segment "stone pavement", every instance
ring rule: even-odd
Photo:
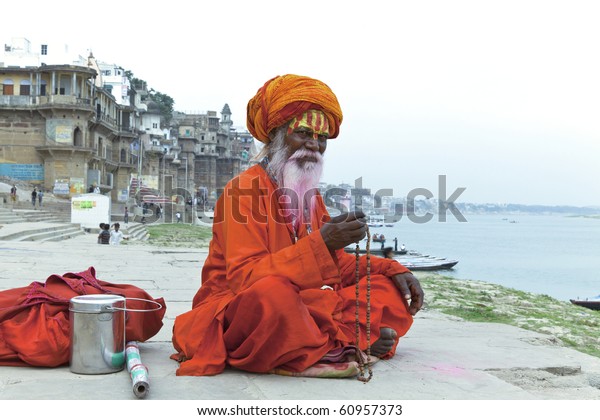
[[[208,249],[158,248],[138,241],[118,246],[97,245],[95,233],[58,242],[32,242],[0,241],[0,290],[25,286],[34,281],[45,281],[49,275],[81,271],[93,266],[99,279],[115,283],[133,284],[146,290],[154,297],[165,297],[167,309],[163,328],[155,337],[140,345],[142,361],[149,368],[150,388],[145,400],[528,400],[545,399],[600,400],[600,359],[558,345],[552,337],[501,324],[470,323],[429,310],[423,310],[416,316],[413,328],[400,342],[396,357],[375,364],[373,380],[366,385],[354,379],[328,379],[294,378],[263,374],[253,374],[232,370],[213,377],[176,377],[177,362],[168,359],[172,352],[171,331],[176,316],[190,309],[192,298],[200,284],[200,271]],[[50,368],[0,367],[0,400],[136,400],[127,371],[101,375],[83,375],[71,373],[68,367]]]

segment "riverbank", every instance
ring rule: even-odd
[[[569,302],[560,301],[549,296],[526,292],[483,281],[458,279],[440,273],[436,274],[429,272],[414,272],[421,282],[426,294],[425,308],[436,310],[445,314],[458,317],[467,321],[478,322],[499,323],[514,326],[546,335],[548,343],[555,345],[563,345],[596,357],[600,357],[600,311],[594,311],[574,305]],[[148,226],[150,237],[147,244],[157,246],[206,248],[211,237],[210,228],[178,224],[160,224]]]
[[[89,234],[58,242],[0,241],[3,268],[0,272],[0,290],[26,286],[34,281],[43,282],[51,275],[82,271],[93,266],[98,279],[114,283],[130,284],[142,288],[155,298],[164,297],[167,308],[162,327],[158,334],[140,345],[141,356],[150,373],[150,389],[146,400],[159,400],[171,407],[185,408],[194,414],[200,400],[338,400],[355,403],[362,400],[384,400],[401,401],[411,407],[408,400],[600,400],[600,358],[569,348],[553,336],[494,322],[471,322],[435,309],[450,288],[459,286],[442,278],[422,279],[427,295],[425,308],[416,315],[413,326],[400,343],[394,358],[378,362],[374,367],[374,378],[366,385],[354,379],[330,380],[249,373],[231,369],[212,377],[176,377],[177,362],[168,357],[173,353],[172,331],[175,318],[191,308],[193,298],[200,284],[200,276],[207,253],[207,247],[184,247],[156,246],[138,241],[125,242],[118,246],[98,245],[96,235]],[[108,375],[81,375],[72,373],[67,365],[49,369],[0,366],[0,400],[137,400],[131,389],[131,379],[126,370]],[[448,297],[448,302],[459,302],[465,293],[459,289]],[[126,406],[130,410],[149,409],[149,404]],[[451,305],[468,307],[476,300]]]
[[[593,356],[600,357],[600,311],[595,311],[555,299],[546,295],[539,295],[480,281],[457,279],[439,274],[416,273],[426,293],[425,307],[469,321],[507,324],[546,335],[548,342],[557,345],[564,345]]]

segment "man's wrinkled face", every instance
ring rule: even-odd
[[[291,120],[288,126],[285,139],[285,143],[288,147],[290,158],[293,158],[295,153],[301,150],[306,152],[299,152],[298,161],[298,165],[307,162],[317,162],[316,152],[323,156],[326,149],[329,136],[329,129],[328,120],[322,111],[314,110],[310,110]]]

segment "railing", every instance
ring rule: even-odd
[[[36,97],[20,95],[19,96],[11,95],[0,95],[0,106],[5,107],[22,107],[35,105],[36,101],[35,102]]]
[[[73,105],[85,107],[91,107],[91,100],[87,98],[81,98],[70,95],[50,95],[44,96],[22,95],[0,95],[0,106],[5,107],[27,107],[32,106],[63,105]]]
[[[103,122],[113,126],[116,124],[116,119],[112,117],[111,117],[107,114],[101,114],[99,115],[100,116],[96,115],[96,119]]]

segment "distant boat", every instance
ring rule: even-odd
[[[384,225],[384,219],[385,219],[384,215],[370,215],[367,224],[370,227],[383,227]]]
[[[370,250],[371,254],[381,256],[383,256],[383,250],[377,247],[378,248],[371,248]],[[395,256],[396,255],[405,255],[409,252],[406,250],[400,250],[396,251],[393,251]],[[346,253],[347,252],[353,254],[355,253],[355,247],[349,246],[345,248]],[[366,249],[362,248],[360,248],[359,252],[360,254],[364,254],[366,253]]]
[[[417,261],[413,262],[409,261],[408,262],[398,261],[403,265],[412,271],[430,271],[450,269],[454,267],[458,262],[457,260],[447,260],[443,259],[445,260]]]
[[[430,271],[451,269],[460,261],[420,254],[414,252],[408,253],[406,249],[401,251],[394,251],[394,255],[398,257],[394,259],[412,271]],[[383,250],[377,248],[369,250],[372,255],[383,256]],[[346,253],[355,254],[355,248],[349,246],[345,248]],[[360,248],[359,253],[362,254],[366,253],[366,250]]]
[[[584,307],[589,309],[596,310],[600,310],[600,295],[597,296],[592,298],[581,300],[570,299],[570,302],[576,305]]]
[[[382,234],[381,235],[377,234],[373,234],[371,239],[373,242],[377,242],[379,243],[384,242],[388,239],[384,237],[386,236]]]

